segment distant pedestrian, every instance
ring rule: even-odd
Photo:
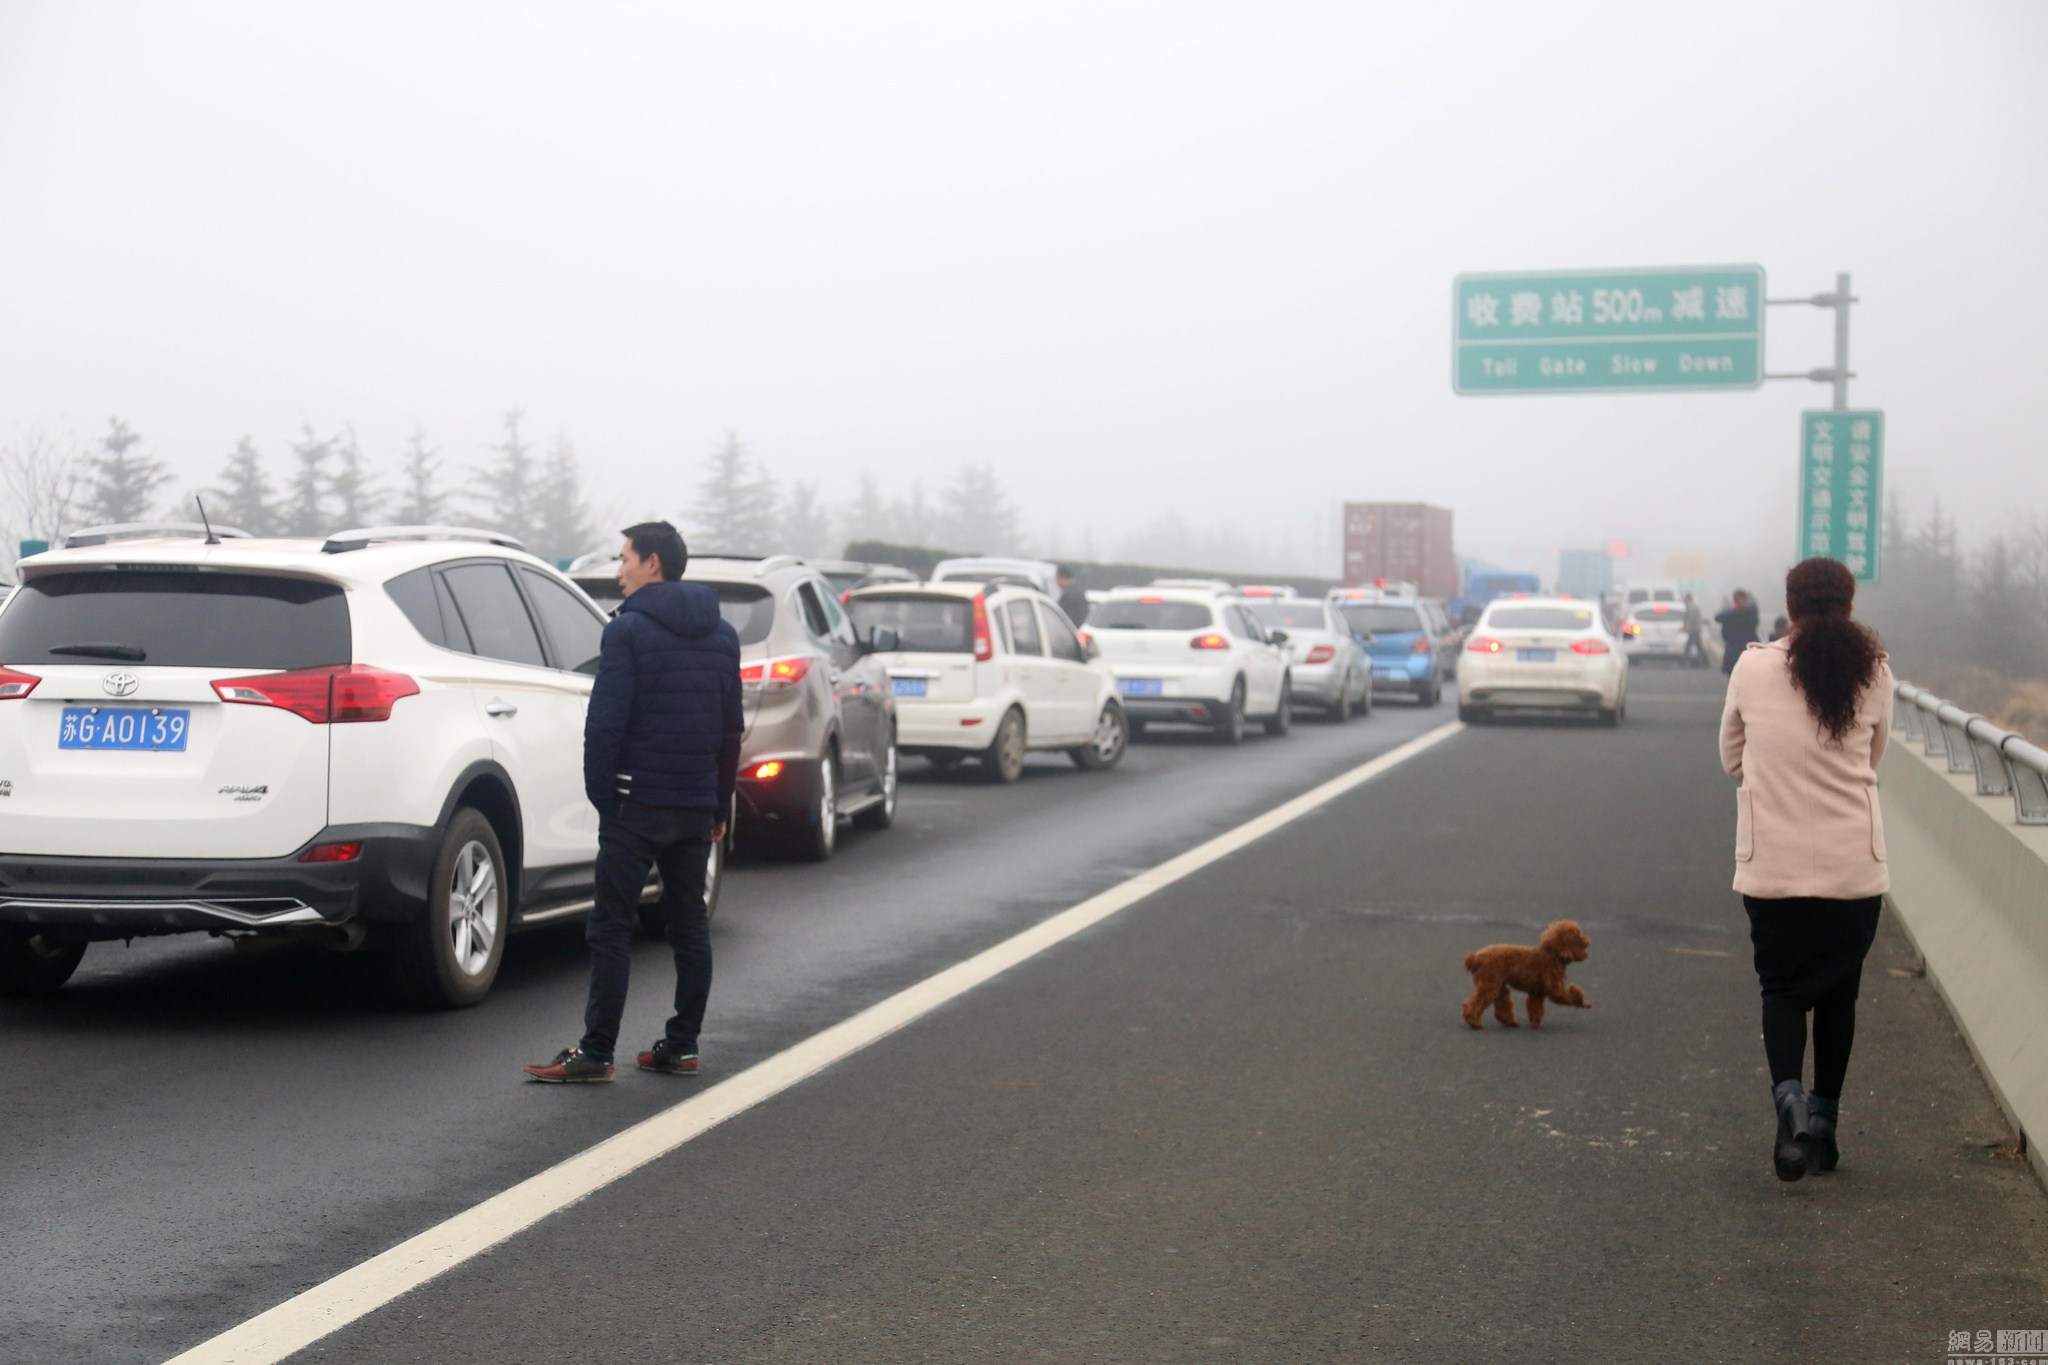
[[[1076,627],[1083,625],[1091,607],[1085,593],[1079,586],[1070,568],[1063,565],[1056,569],[1055,581],[1059,589],[1058,601],[1062,610]]]
[[[550,1083],[609,1081],[628,987],[632,938],[649,872],[658,867],[661,878],[661,915],[677,970],[674,1010],[663,1037],[636,1057],[642,1069],[692,1077],[698,1073],[698,1041],[713,973],[704,887],[711,847],[725,837],[734,791],[743,726],[737,634],[721,617],[718,592],[706,585],[678,583],[688,558],[683,538],[667,521],[628,527],[616,576],[625,601],[603,633],[599,669],[590,699],[583,742],[586,796],[600,815],[595,901],[586,926],[591,976],[582,1040],[547,1063],[526,1066],[527,1076]]]
[[[1770,642],[1775,642],[1784,638],[1790,631],[1790,624],[1788,618],[1783,615],[1774,620],[1770,637]]]
[[[1876,934],[1882,896],[1890,889],[1875,768],[1888,742],[1892,676],[1876,636],[1851,619],[1855,580],[1837,560],[1815,558],[1800,563],[1787,574],[1786,593],[1792,628],[1786,639],[1746,648],[1730,679],[1719,740],[1723,767],[1738,780],[1735,889],[1743,895],[1761,993],[1763,1035],[1777,1118],[1773,1165],[1782,1181],[1835,1168],[1838,1107],[1853,1042],[1861,967]],[[1809,1096],[1801,1086],[1808,1012],[1813,1016],[1813,1088]]]
[[[1684,618],[1685,640],[1683,664],[1688,667],[1705,667],[1708,661],[1703,638],[1703,612],[1693,593],[1684,594]]]
[[[1731,606],[1718,613],[1715,618],[1721,632],[1724,651],[1721,671],[1730,675],[1746,647],[1758,640],[1759,613],[1753,597],[1746,590],[1738,589],[1733,593]]]

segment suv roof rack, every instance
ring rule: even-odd
[[[359,550],[377,542],[445,540],[482,543],[523,551],[527,548],[522,541],[508,534],[470,528],[430,525],[358,528],[338,532],[328,537],[322,547],[322,553],[337,554]]]
[[[249,532],[226,526],[208,527],[200,523],[170,522],[138,522],[99,525],[82,529],[64,536],[62,548],[85,548],[118,541],[159,538],[186,538],[205,539],[210,535],[217,538],[252,538]]]
[[[763,555],[724,552],[705,551],[689,553],[690,562],[701,560],[721,560],[753,564],[755,576],[763,576],[770,572],[792,567],[806,566],[808,562],[804,556],[786,553]]]

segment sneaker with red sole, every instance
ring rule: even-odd
[[[562,1050],[550,1063],[526,1065],[523,1070],[530,1079],[546,1083],[576,1083],[609,1082],[613,1079],[614,1067],[612,1063],[597,1061],[573,1047]]]
[[[687,1052],[665,1039],[656,1042],[651,1049],[639,1052],[636,1058],[639,1069],[673,1075],[696,1076],[699,1072],[699,1057],[694,1051]]]

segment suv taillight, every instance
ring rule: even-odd
[[[42,680],[40,676],[23,673],[0,667],[0,700],[15,700],[25,698],[32,693]]]
[[[1194,637],[1190,642],[1190,648],[1198,650],[1225,650],[1229,648],[1229,643],[1224,635],[1212,632]]]
[[[810,670],[812,657],[799,655],[763,661],[743,667],[740,671],[740,678],[743,684],[752,684],[780,688],[792,687],[801,682]]]
[[[347,665],[216,680],[211,685],[223,702],[273,707],[291,712],[314,724],[374,722],[389,720],[396,700],[419,694],[419,687],[411,677],[365,665]]]
[[[972,603],[972,619],[974,658],[983,662],[993,660],[993,646],[985,595],[977,594]]]

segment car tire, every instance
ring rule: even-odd
[[[16,927],[0,930],[0,997],[19,998],[49,995],[59,990],[75,972],[88,945],[83,941],[67,942]]]
[[[1608,728],[1614,728],[1619,725],[1621,718],[1620,708],[1601,708],[1598,713],[1599,723]]]
[[[1271,737],[1283,737],[1290,731],[1292,722],[1292,705],[1290,683],[1288,679],[1283,678],[1278,704],[1275,713],[1263,721],[1265,733]]]
[[[1366,674],[1363,694],[1358,704],[1357,713],[1360,717],[1368,717],[1372,714],[1374,706],[1374,694],[1370,674]]]
[[[1326,719],[1333,724],[1345,724],[1351,719],[1352,707],[1351,695],[1353,682],[1347,678],[1341,684],[1336,702],[1327,708],[1325,714]]]
[[[865,808],[853,817],[853,823],[860,829],[871,831],[886,830],[893,825],[897,807],[899,783],[899,754],[893,732],[889,738],[881,779],[881,801]]]
[[[1021,777],[1028,740],[1024,715],[1020,709],[1012,708],[1003,717],[990,744],[980,757],[983,775],[990,782],[1000,784],[1013,783]]]
[[[442,1008],[463,1008],[483,1001],[500,967],[511,916],[511,881],[497,833],[483,813],[466,807],[457,810],[446,828],[430,874],[427,903],[421,916],[401,927],[389,959],[394,981],[403,995],[420,1004]]]
[[[1213,732],[1216,742],[1223,745],[1237,745],[1243,742],[1245,727],[1245,685],[1241,678],[1235,682],[1222,719],[1215,723]]]
[[[705,887],[706,920],[715,918],[729,853],[728,841],[722,840],[711,844],[707,859],[707,873]],[[666,937],[666,927],[659,902],[643,900],[637,908],[638,924],[647,937],[662,939]]]
[[[1089,771],[1100,771],[1114,767],[1127,751],[1130,733],[1130,725],[1120,706],[1113,702],[1103,707],[1095,733],[1089,743],[1070,751],[1070,758],[1077,767]]]
[[[1443,688],[1440,680],[1432,679],[1426,691],[1418,695],[1418,704],[1423,707],[1436,707],[1441,703],[1443,696]]]
[[[784,847],[788,855],[795,860],[809,862],[826,862],[833,856],[837,840],[838,794],[840,783],[839,762],[836,748],[828,745],[818,764],[818,784],[810,814],[802,823],[788,830]]]

